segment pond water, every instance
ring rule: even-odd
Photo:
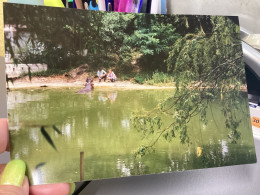
[[[236,114],[243,119],[239,127],[241,138],[236,144],[231,144],[228,139],[229,131],[225,128],[224,117],[217,102],[210,104],[207,111],[208,125],[204,126],[196,116],[190,123],[188,129],[192,145],[181,144],[178,135],[170,143],[161,138],[155,146],[155,152],[150,153],[141,158],[134,158],[134,154],[141,145],[147,143],[131,124],[132,113],[142,110],[151,110],[159,103],[174,93],[173,89],[126,90],[106,89],[101,88],[87,94],[76,94],[77,88],[46,88],[44,89],[31,89],[15,90],[8,93],[9,124],[11,139],[11,154],[12,158],[24,159],[27,164],[29,177],[31,184],[36,184],[80,181],[80,152],[84,152],[84,179],[88,180],[117,177],[177,171],[202,168],[250,163],[256,162],[254,143],[249,118],[248,104],[246,94],[241,99],[241,112]],[[41,133],[42,125],[50,136],[57,149],[56,151]],[[202,147],[202,156],[197,156],[197,147]],[[56,126],[63,134],[58,134],[51,126]]]

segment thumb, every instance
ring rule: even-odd
[[[26,166],[23,160],[11,160],[6,166],[0,178],[0,195],[28,195],[29,193],[29,186],[27,178],[25,175]]]

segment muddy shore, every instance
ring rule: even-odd
[[[50,87],[84,87],[86,78],[87,78],[87,75],[83,74],[75,78],[67,77],[63,75],[59,76],[41,77],[33,77],[30,82],[30,80],[28,76],[23,78],[20,78],[14,81],[14,83],[9,82],[9,87],[11,90],[14,89],[29,88]],[[159,86],[149,85],[143,84],[143,85],[135,83],[132,81],[124,81],[108,82],[104,82],[102,79],[102,82],[99,82],[98,79],[94,79],[94,87],[97,88],[110,88],[108,87],[114,88],[135,89],[167,89],[176,88],[173,86]]]

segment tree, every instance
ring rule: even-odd
[[[168,71],[173,73],[176,89],[173,96],[160,104],[153,110],[146,113],[136,114],[133,118],[133,124],[146,138],[150,140],[149,144],[140,147],[136,154],[138,156],[143,156],[148,152],[153,150],[155,145],[162,136],[168,141],[172,141],[176,136],[177,131],[181,142],[189,144],[189,130],[187,125],[192,118],[199,115],[201,120],[205,125],[207,124],[206,111],[210,102],[216,101],[217,99],[221,99],[222,112],[226,119],[225,121],[226,127],[231,131],[227,135],[232,143],[236,143],[240,136],[238,129],[241,119],[236,117],[236,113],[239,109],[239,99],[241,96],[241,86],[245,84],[245,78],[244,65],[242,61],[242,51],[240,39],[239,28],[233,21],[226,17],[217,17],[212,16],[210,19],[212,27],[210,33],[205,33],[201,25],[191,33],[186,33],[175,42],[172,47],[167,60]],[[172,116],[172,121],[165,124],[165,116]]]
[[[166,60],[168,57],[171,45],[180,37],[172,23],[172,17],[162,15],[132,14],[97,12],[86,12],[83,10],[73,10],[61,9],[46,7],[36,7],[24,5],[6,5],[9,11],[5,13],[5,24],[15,25],[16,31],[12,45],[11,39],[5,34],[6,44],[6,48],[11,54],[13,58],[23,64],[22,59],[16,59],[15,53],[23,53],[23,56],[28,55],[33,59],[40,63],[46,63],[49,69],[67,69],[75,67],[83,63],[88,63],[90,70],[96,70],[98,66],[102,66],[106,68],[113,67],[120,73],[130,73],[135,72],[137,68],[145,71],[152,72],[156,70],[163,71],[167,71]],[[24,52],[25,45],[30,45],[29,52]],[[21,44],[24,40],[27,44]],[[87,51],[87,56],[83,54]],[[39,51],[39,45],[41,46]]]

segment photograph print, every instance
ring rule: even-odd
[[[256,163],[256,156],[250,120],[245,72],[243,60],[238,17],[219,16],[131,14],[114,12],[102,12],[5,3],[4,12],[6,79],[11,158],[25,160],[27,167],[27,174],[31,185],[101,179],[180,171],[243,164]]]

